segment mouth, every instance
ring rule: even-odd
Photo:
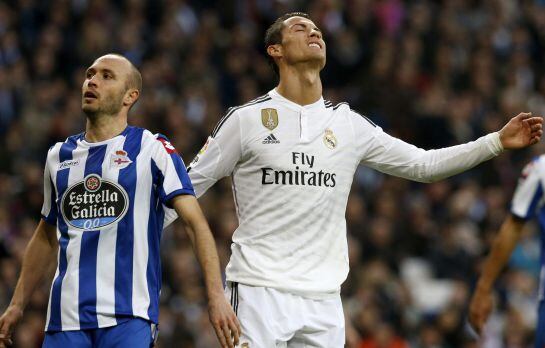
[[[83,97],[87,99],[96,99],[98,98],[97,94],[91,91],[88,91],[84,93]]]
[[[311,42],[307,45],[310,47],[312,47],[320,49],[322,48],[322,45],[320,43],[316,42]]]

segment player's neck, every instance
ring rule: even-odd
[[[94,117],[87,117],[85,140],[89,142],[99,142],[103,141],[108,140],[122,133],[127,126],[127,116],[123,117],[122,115],[114,115],[116,116],[108,115],[98,115]]]
[[[284,67],[280,72],[280,81],[277,87],[277,92],[285,98],[300,105],[306,105],[311,104],[319,100],[322,95],[322,84],[320,79],[319,70],[313,69],[297,69],[294,67]]]

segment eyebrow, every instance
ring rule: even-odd
[[[296,26],[301,26],[306,29],[308,25],[305,23],[296,23],[291,26],[291,28],[292,28]],[[322,32],[316,25],[315,27],[314,25],[313,30],[315,30],[321,33]]]
[[[98,69],[100,71],[102,71],[110,74],[115,77],[116,75],[113,71],[107,68],[102,68],[104,69]],[[86,70],[85,74],[86,74],[92,71],[95,72],[98,70],[96,68],[92,67],[90,67]]]

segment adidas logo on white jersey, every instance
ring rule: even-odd
[[[281,142],[274,136],[275,135],[271,133],[271,134],[264,139],[262,143],[265,144],[278,144]]]

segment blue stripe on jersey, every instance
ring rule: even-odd
[[[150,209],[148,225],[148,252],[147,277],[148,289],[150,301],[150,305],[148,309],[148,316],[153,323],[158,323],[159,302],[161,283],[161,267],[159,251],[161,235],[163,227],[164,213],[163,206],[159,199],[160,192],[153,188],[156,185],[152,185],[150,196]],[[162,175],[159,169],[153,160],[151,162],[151,173],[154,184],[162,180]],[[155,187],[161,187],[158,183]]]
[[[79,306],[80,328],[82,329],[98,327],[96,308],[96,281],[97,253],[100,231],[84,231],[82,234],[79,268]],[[102,177],[102,164],[105,157],[107,145],[102,145],[89,148],[85,169],[84,176],[85,177],[91,174],[96,174]]]
[[[62,284],[67,268],[67,257],[66,252],[69,241],[68,228],[63,218],[57,218],[57,226],[60,233],[59,246],[58,277],[53,282],[51,293],[51,299],[50,320],[48,330],[55,331],[62,330],[61,311],[61,292]],[[57,172],[56,181],[56,185],[58,194],[57,201],[61,203],[61,197],[67,187],[70,168],[65,168]],[[66,142],[62,144],[59,153],[59,163],[72,159],[72,152],[77,146],[77,144],[73,138],[69,138]]]
[[[127,127],[126,138],[123,149],[127,152],[129,157],[133,163],[119,171],[118,183],[124,187],[128,195],[129,206],[126,215],[119,223],[116,244],[115,269],[115,309],[117,318],[131,316],[133,315],[132,306],[133,263],[134,235],[134,201],[135,195],[137,170],[136,165],[136,159],[140,151],[143,129],[134,127]]]

